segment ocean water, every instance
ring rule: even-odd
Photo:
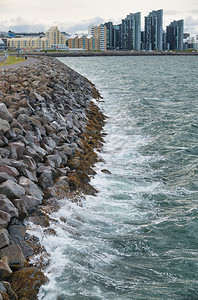
[[[198,68],[198,57],[164,57],[113,57],[61,58],[60,60],[92,81],[100,91],[104,101],[98,104],[108,118],[104,130],[107,133],[104,146],[100,155],[104,162],[97,164],[95,168],[97,175],[92,179],[92,183],[99,191],[96,197],[87,195],[81,206],[66,199],[61,200],[61,209],[52,216],[60,222],[50,225],[57,231],[57,236],[46,235],[41,228],[35,228],[37,234],[51,256],[50,263],[45,272],[50,282],[40,290],[39,299],[50,300],[152,300],[181,300],[198,300],[198,84],[197,80]],[[103,174],[102,169],[108,169],[112,174]],[[61,215],[66,219],[66,223],[62,221]]]

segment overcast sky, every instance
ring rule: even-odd
[[[91,0],[36,0],[0,0],[0,31],[14,30],[16,32],[24,31],[28,32],[33,31],[44,31],[54,25],[58,25],[60,30],[70,33],[86,32],[89,24],[93,23],[98,25],[104,22],[111,21],[115,24],[119,24],[123,18],[125,18],[127,14],[132,13],[141,12],[142,20],[142,31],[143,29],[144,17],[148,15],[151,10],[164,9],[164,29],[174,20],[184,19],[185,32],[190,32],[192,36],[198,33],[198,0],[190,0],[186,1],[182,0],[154,0],[150,1],[146,0]]]

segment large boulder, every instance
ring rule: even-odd
[[[25,262],[25,259],[23,253],[21,249],[18,245],[11,245],[2,249],[0,249],[0,256],[1,258],[5,256],[8,258],[10,268],[11,267],[16,268],[18,269],[23,267]]]
[[[17,180],[13,177],[8,174],[9,173],[4,172],[0,172],[0,183],[2,183],[8,180],[10,180],[16,183],[17,183]]]
[[[5,164],[1,164],[3,165],[0,165],[0,172],[4,172],[15,178],[19,176],[19,173],[16,168],[9,166]]]
[[[0,193],[3,194],[4,194],[10,199],[20,198],[21,196],[25,195],[25,189],[20,185],[10,180],[7,180],[7,181],[1,184],[0,185]]]
[[[22,200],[25,204],[25,208],[27,211],[31,211],[30,212],[35,210],[38,206],[38,205],[42,204],[42,203],[41,199],[36,198],[28,195],[23,196],[21,198],[21,202]]]
[[[11,216],[7,213],[3,211],[0,210],[0,229],[4,228],[8,228],[7,227],[10,221]]]
[[[9,266],[9,264],[8,257],[4,256],[0,259],[0,280],[3,280],[7,278],[13,273]]]
[[[10,128],[9,122],[1,118],[0,119],[0,135],[5,134]]]
[[[53,174],[51,170],[45,170],[41,175],[39,178],[38,182],[39,184],[43,189],[53,186],[54,182],[53,178]]]
[[[0,103],[0,118],[1,118],[9,122],[10,124],[13,120],[13,117],[12,116],[8,110],[5,104],[4,103]]]
[[[5,247],[9,245],[9,241],[8,232],[6,229],[0,229],[0,248],[1,248]]]
[[[29,179],[25,177],[21,176],[23,177],[20,177],[19,182],[20,186],[23,187],[27,195],[29,195],[36,198],[40,200],[42,200],[44,195],[42,191],[38,188],[38,186]],[[1,184],[0,186],[1,188]]]
[[[19,220],[22,220],[28,216],[27,207],[27,203],[22,199],[13,199],[12,202],[18,210],[19,214]]]
[[[0,195],[0,206],[1,210],[7,213],[12,217],[18,217],[19,215],[17,208],[12,204],[12,203],[5,195],[1,194]]]

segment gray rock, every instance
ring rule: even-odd
[[[5,212],[0,210],[0,229],[4,228],[8,228],[7,227],[10,221],[10,217],[11,218],[9,214]]]
[[[22,175],[23,175],[29,179],[30,180],[34,182],[38,182],[37,176],[36,175],[36,171],[29,171],[28,169],[24,169],[26,170],[23,170]]]
[[[10,148],[11,149],[13,150],[14,149],[17,155],[17,158],[20,159],[23,154],[24,149],[25,147],[24,143],[20,142],[13,142],[8,144]]]
[[[1,166],[0,164],[0,172],[6,173],[15,178],[19,176],[19,173],[16,168],[12,167],[11,166],[6,164],[2,164]]]
[[[1,254],[0,265],[0,280],[3,280],[7,278],[13,273],[9,266],[9,261],[8,257],[3,255],[3,257]]]
[[[59,168],[61,164],[62,160],[60,156],[57,154],[53,155],[48,155],[46,158],[46,165],[50,165],[50,166],[54,167],[54,166]]]
[[[0,103],[0,118],[1,118],[9,122],[10,124],[13,120],[13,117],[12,116],[8,110],[5,104],[4,103]]]
[[[25,177],[20,177],[19,182],[19,183],[24,189],[27,195],[29,195],[36,198],[40,200],[42,200],[44,195],[42,191],[39,189],[37,185],[27,178]]]
[[[65,153],[66,155],[70,156],[75,154],[75,147],[74,149],[71,145],[67,144],[64,144],[62,147],[62,149]]]
[[[54,183],[52,171],[50,170],[45,170],[41,175],[39,178],[38,182],[41,187],[45,189],[45,188],[53,186]]]
[[[0,185],[0,193],[3,194],[4,194],[10,199],[20,198],[21,196],[25,195],[25,191],[23,187],[16,183],[10,180],[7,180],[7,181],[1,184]]]
[[[39,156],[44,157],[47,153],[44,149],[39,146],[35,144],[30,144],[30,148],[31,146],[33,150],[34,149]]]
[[[24,150],[24,155],[34,158],[37,154],[36,151],[29,146],[26,146]]]
[[[5,137],[9,140],[12,140],[16,138],[16,133],[11,129],[9,130],[5,133]]]
[[[26,195],[27,196],[22,196],[21,199],[26,205],[26,209],[29,211],[34,211],[41,203],[42,205],[42,201],[40,199]]]
[[[4,229],[0,229],[0,248],[1,248],[5,247],[9,245],[9,241],[8,232],[4,227]]]
[[[1,194],[0,195],[0,206],[1,210],[7,213],[12,217],[17,217],[19,216],[17,208],[12,204],[12,203],[5,195]]]
[[[23,267],[25,262],[25,259],[23,253],[21,249],[18,245],[11,245],[2,249],[0,249],[0,257],[4,257],[4,256],[8,258],[10,268],[11,267],[16,268],[18,269]]]
[[[10,156],[10,152],[11,153],[9,149],[5,148],[0,148],[0,154],[2,158],[7,158]]]
[[[8,121],[4,120],[1,118],[0,119],[0,135],[4,134],[10,129],[10,125],[9,125]]]
[[[12,202],[17,209],[18,209],[19,215],[19,220],[22,220],[28,216],[27,207],[27,202],[26,204],[25,200],[21,199],[13,199]]]
[[[7,180],[12,180],[12,181],[17,183],[17,180],[15,178],[4,172],[0,172],[0,183],[5,182]]]
[[[30,123],[30,119],[28,115],[24,114],[20,114],[17,118],[17,121],[22,124],[29,124]]]
[[[32,171],[36,170],[37,166],[33,158],[29,156],[22,156],[22,158],[23,162],[27,165],[25,166],[28,166],[28,169]]]

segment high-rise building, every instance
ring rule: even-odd
[[[95,47],[99,49],[99,50],[106,51],[107,49],[107,29],[105,25],[103,24],[98,25],[100,26],[94,25],[90,25],[88,28],[88,33],[89,35],[93,35],[98,43],[98,47]]]
[[[150,12],[148,16],[146,17],[145,18],[145,32],[144,49],[147,50],[161,50],[163,49],[162,44],[163,24],[163,10],[161,9],[159,10]]]
[[[118,24],[120,25],[113,25],[113,49],[114,49],[118,50],[122,48],[122,24]]]
[[[114,27],[112,22],[108,22],[103,25],[105,25],[107,29],[106,30],[107,34],[106,32],[107,48],[108,50],[112,50],[114,47]]]
[[[166,35],[167,49],[170,50],[183,50],[183,40],[184,32],[183,34],[184,28],[184,20],[181,20],[177,21],[173,21],[168,27],[167,25],[166,31]]]
[[[138,50],[138,52],[141,48],[141,13],[139,12],[134,14],[132,13],[122,20],[122,49],[125,50]]]

